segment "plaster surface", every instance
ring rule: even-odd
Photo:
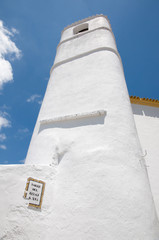
[[[110,240],[120,239],[121,240],[133,239],[138,240],[142,239],[149,240],[158,240],[158,227],[151,194],[147,187],[147,175],[144,169],[140,164],[137,169],[119,164],[114,165],[110,160],[106,161],[107,150],[95,149],[87,154],[87,159],[84,153],[78,152],[74,152],[74,162],[72,162],[69,155],[65,157],[64,161],[54,166],[36,166],[28,165],[0,166],[0,183],[1,181],[0,190],[1,194],[0,203],[1,220],[0,223],[0,239],[7,240],[13,239],[20,240],[24,239],[47,240],[54,239],[61,240],[68,239],[72,240],[77,239],[104,239],[108,236]],[[28,202],[23,197],[23,195],[27,179],[30,176],[37,179],[45,181],[46,185],[41,212],[32,208],[28,208]]]
[[[151,188],[153,195],[154,200],[158,215],[159,217],[159,189],[158,185],[159,181],[159,108],[147,106],[132,104],[132,108],[136,125],[138,133],[143,150],[143,154],[145,155],[146,165],[149,177]]]
[[[155,240],[159,240],[159,232],[158,221],[151,192],[144,159],[133,116],[122,65],[120,57],[117,51],[116,46],[112,32],[106,29],[97,29],[93,31],[93,25],[95,29],[102,17],[90,20],[91,31],[85,34],[81,34],[78,38],[70,38],[70,33],[73,34],[74,25],[67,29],[62,34],[63,37],[67,31],[69,40],[61,43],[57,49],[57,53],[46,92],[33,135],[26,160],[26,164],[41,164],[53,166],[57,165],[58,173],[56,177],[56,192],[54,200],[54,214],[52,217],[52,222],[55,227],[52,230],[53,236],[60,240],[67,239],[102,239],[139,240],[137,239]],[[77,115],[82,116],[86,113],[97,112],[101,109],[107,113],[106,115],[90,117],[72,119],[70,118],[68,122],[67,116],[73,116]],[[49,119],[62,119],[58,122],[50,122]],[[103,17],[102,23],[107,27],[106,19]]]
[[[52,195],[53,187],[52,185],[54,181],[56,170],[55,168],[46,166],[22,165],[1,165],[0,168],[0,231],[0,240],[29,240],[33,239],[36,240],[43,239],[47,240],[50,239],[49,237],[50,227],[51,229],[50,215],[52,212]],[[46,184],[45,189],[41,211],[33,208],[28,208],[28,200],[23,198],[25,188],[28,177],[32,177],[39,180],[43,180]]]
[[[95,49],[104,47],[111,48],[117,50],[114,37],[111,31],[110,30],[102,29],[97,29],[97,30],[86,34],[82,34],[80,37],[72,39],[69,41],[62,43],[57,49],[56,58],[54,64],[55,64],[60,61],[73,57],[77,55],[91,51]],[[91,38],[91,42],[90,40]]]
[[[89,240],[117,240],[159,240],[159,227],[146,169],[144,159],[133,116],[122,65],[121,60],[117,51],[112,32],[105,29],[104,33],[100,29],[72,39],[60,45],[57,51],[54,67],[52,71],[46,92],[32,138],[26,160],[25,166],[2,166],[0,170],[0,176],[4,184],[0,185],[0,190],[4,195],[1,206],[4,221],[1,225],[2,233],[2,239],[24,239]],[[42,211],[38,212],[27,208],[22,195],[27,177],[38,178],[46,182],[46,189]],[[91,30],[102,26],[111,27],[105,17],[101,16],[84,21],[89,23]],[[62,38],[67,39],[71,37],[74,26],[70,26],[62,34]],[[102,110],[103,114],[91,115]],[[2,209],[5,201],[6,207]],[[34,222],[37,223],[35,228]]]
[[[86,142],[90,138],[88,132],[92,132],[94,145],[102,143],[102,145],[111,145],[112,139],[116,139],[117,135],[121,135],[121,139],[127,144],[127,140],[122,133],[122,129],[129,129],[131,132],[128,120],[134,125],[133,121],[129,99],[126,86],[124,81],[124,75],[120,60],[114,53],[105,51],[99,53],[95,53],[65,64],[55,69],[52,74],[50,80],[44,99],[29,150],[26,163],[30,163],[51,164],[53,155],[54,148],[57,142],[63,142],[66,137],[66,132],[73,140],[73,136],[78,136],[77,132],[80,130],[81,136],[78,141],[79,144],[84,137]],[[70,126],[74,126],[74,122],[70,121],[69,128],[59,127],[55,124],[52,128],[48,127],[43,131],[39,131],[40,127],[40,121],[58,117],[62,117],[73,114],[97,111],[101,109],[107,111],[107,114],[102,125],[97,123],[96,126],[91,126],[92,123],[90,118],[83,120],[84,127],[77,122],[75,129]],[[82,149],[84,150],[88,144],[83,143]],[[58,135],[58,132],[63,132],[63,136]],[[132,131],[132,140],[135,135]],[[99,118],[99,123],[101,122],[102,118]],[[116,145],[117,149],[119,146],[117,143]],[[65,121],[61,125],[65,125]],[[120,130],[118,132],[118,125]],[[98,132],[99,127],[101,130]],[[100,140],[98,137],[100,134]]]

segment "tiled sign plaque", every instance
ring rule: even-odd
[[[24,198],[28,199],[29,203],[29,206],[37,208],[41,208],[42,202],[45,186],[45,182],[41,181],[42,180],[37,180],[30,177],[30,178],[27,179],[27,182],[24,194]]]

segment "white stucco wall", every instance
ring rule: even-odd
[[[0,171],[0,190],[3,194],[0,204],[0,209],[2,213],[1,232],[1,239],[6,240],[12,239],[57,240],[118,240],[159,240],[159,229],[158,222],[145,166],[132,112],[120,56],[117,51],[112,32],[107,29],[110,25],[104,16],[90,19],[91,32],[80,36],[82,41],[77,38],[73,38],[59,46],[47,89],[30,145],[25,166],[1,166]],[[44,196],[44,200],[41,212],[27,208],[25,201],[22,197],[27,177],[37,178],[46,182],[46,190]],[[73,32],[74,25],[64,31],[61,39],[68,39]],[[105,26],[105,33],[101,28],[92,32],[93,28],[101,26]],[[100,111],[105,114],[93,115],[92,112]],[[63,121],[54,121],[61,118]]]
[[[132,108],[136,125],[141,144],[143,149],[143,153],[146,154],[145,159],[150,182],[151,188],[157,211],[159,217],[159,108],[148,106],[147,106],[132,104]]]
[[[0,239],[3,240],[41,240],[49,240],[49,233],[52,227],[50,219],[50,215],[52,212],[52,198],[53,184],[55,177],[56,169],[51,167],[46,166],[12,165],[1,165],[0,168]],[[36,179],[44,181],[46,183],[42,206],[42,211],[31,208],[28,208],[28,201],[23,198],[25,188],[28,177],[32,177]]]
[[[74,162],[69,161],[69,156],[57,166],[38,166],[28,165],[0,166],[0,175],[0,237],[1,240],[52,240],[50,239],[63,240],[86,239],[91,240],[104,239],[107,235],[110,240],[114,240],[118,239],[123,240],[138,240],[142,239],[147,240],[158,240],[158,226],[155,219],[155,212],[150,191],[147,187],[147,177],[143,168],[134,169],[120,164],[113,166],[104,159],[101,151],[95,150],[93,155],[87,158],[83,157],[81,162],[81,157],[80,153],[74,156]],[[39,180],[43,180],[46,184],[41,212],[35,209],[28,208],[28,202],[23,197],[26,182],[28,177],[32,177]],[[97,168],[97,161],[100,162]]]
[[[68,148],[78,145],[83,151],[94,146],[104,146],[106,142],[110,142],[117,134],[117,124],[121,129],[126,128],[130,130],[130,126],[134,124],[132,117],[130,104],[123,71],[122,63],[116,47],[115,40],[108,21],[104,16],[99,16],[88,21],[89,29],[87,33],[80,33],[78,37],[72,33],[75,26],[71,26],[62,33],[60,44],[58,48],[55,60],[46,92],[37,121],[26,159],[26,164],[53,164],[54,161],[58,161],[57,156],[69,152]],[[68,126],[65,120],[60,124],[47,125],[41,129],[40,121],[75,114],[81,114],[87,112],[97,111],[103,110],[109,113],[105,119],[100,118],[96,119],[96,124],[92,124],[93,118],[84,119],[82,123],[77,121],[74,128],[74,122],[70,121]],[[132,124],[122,120],[127,116]],[[122,134],[120,138],[127,144],[126,139]],[[118,117],[115,121],[115,116],[119,111]],[[135,135],[132,131],[132,140]],[[111,129],[115,129],[113,135]],[[85,141],[81,141],[84,135]],[[63,35],[66,40],[63,42]],[[105,26],[105,30],[100,28]],[[135,141],[131,144],[137,144]],[[105,138],[106,135],[110,137]],[[110,132],[109,134],[104,132]],[[106,128],[106,123],[108,124]]]
[[[53,201],[54,213],[51,217],[53,226],[52,231],[54,238],[61,240],[67,239],[72,240],[88,239],[92,240],[109,238],[109,240],[135,240],[139,239],[150,240],[159,240],[159,228],[155,210],[139,141],[132,112],[121,60],[117,50],[113,35],[108,22],[104,17],[88,20],[91,27],[88,32],[80,33],[78,37],[68,35],[73,33],[74,25],[65,30],[61,35],[66,37],[59,45],[47,88],[26,159],[26,164],[58,165],[58,172],[55,183],[55,193]],[[67,116],[84,114],[89,113],[85,119],[68,120]],[[91,113],[102,109],[107,114],[97,117],[89,117]],[[60,122],[55,122],[54,119],[64,119]],[[99,22],[104,28],[99,27]]]

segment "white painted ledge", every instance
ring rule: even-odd
[[[96,117],[106,115],[106,111],[104,110],[97,110],[99,111],[95,111],[83,113],[79,113],[71,115],[68,115],[57,117],[50,119],[41,120],[40,123],[42,125],[52,123],[67,121],[72,120],[81,119],[85,118]]]
[[[92,50],[77,55],[66,59],[58,62],[53,65],[50,71],[50,76],[52,72],[56,67],[57,67],[61,65],[77,59],[88,55],[92,54],[96,52],[104,51],[108,51],[112,52],[117,55],[121,63],[122,68],[123,68],[121,58],[118,52],[118,51],[115,50],[115,49],[108,47],[98,47],[100,48],[96,48]]]

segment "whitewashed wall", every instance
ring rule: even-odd
[[[75,173],[75,168],[70,167],[66,162],[64,165],[50,166],[18,165],[6,166],[0,166],[0,240],[25,240],[32,239],[36,240],[40,239],[45,240],[53,239],[55,233],[60,232],[62,233],[65,228],[70,228],[67,219],[73,218],[74,214],[79,216],[79,224],[82,220],[82,209],[88,206],[93,203],[90,199],[86,198],[87,206],[82,206],[82,201],[86,196],[82,191],[81,185],[87,184],[86,190],[90,192],[89,187],[90,182],[87,183],[85,178],[81,181],[80,176]],[[157,211],[159,217],[159,135],[159,108],[131,104],[133,111],[137,129],[143,150],[144,153],[146,149],[147,154],[145,158],[150,182],[153,195]],[[28,207],[28,202],[23,197],[23,195],[26,183],[28,177],[33,177],[37,179],[45,181],[46,185],[41,211],[29,208]],[[94,209],[91,209],[97,214],[99,210],[100,203],[103,193],[107,199],[108,197],[103,184],[102,189],[102,193],[99,197],[98,195],[99,205],[94,205]],[[106,171],[106,175],[107,181],[118,176],[118,170],[114,172],[114,177],[108,168]],[[68,215],[67,210],[71,205],[71,201],[76,202],[76,208],[70,209],[70,214]],[[134,196],[132,203],[132,211],[135,211],[136,199],[139,196]],[[130,172],[125,171],[123,170],[123,174],[127,174],[127,178],[131,177]],[[71,199],[70,191],[75,193],[76,198]],[[84,229],[91,230],[91,226],[85,224]],[[111,215],[108,211],[107,214],[107,223],[109,223],[109,219]],[[113,201],[109,211],[114,212]],[[118,202],[125,200],[118,195]],[[128,222],[130,221],[130,208],[127,218]],[[136,183],[135,178],[139,176],[134,174],[134,187]],[[144,195],[141,201],[141,206],[144,205]],[[80,227],[78,232],[78,226],[76,234],[80,236]],[[78,198],[82,198],[81,205],[78,201]],[[63,239],[61,234],[56,240]],[[88,168],[83,169],[85,172],[89,171],[89,165]],[[120,230],[125,231],[121,223]],[[125,239],[127,238],[120,234],[121,239]],[[65,188],[61,189],[62,184],[65,183]],[[71,187],[69,184],[70,177],[72,181]],[[129,229],[133,228],[133,221],[131,226],[130,224]],[[127,183],[123,181],[123,188]],[[118,222],[122,221],[122,215]],[[147,239],[153,239],[149,235]],[[101,224],[101,235],[103,230]],[[138,227],[136,231],[141,231]],[[61,214],[57,215],[60,210]],[[68,235],[66,239],[70,239]],[[145,218],[145,213],[142,214]],[[138,186],[141,192],[141,188]],[[117,193],[119,193],[116,188]]]
[[[143,152],[143,154],[146,154],[145,159],[151,187],[152,192],[156,207],[157,212],[159,217],[159,108],[147,106],[132,104],[132,108],[138,133],[140,141],[142,146]]]
[[[78,36],[73,36],[73,27],[66,29],[62,35],[62,41],[59,46],[47,89],[31,142],[25,166],[1,166],[0,171],[0,190],[1,195],[0,202],[0,218],[1,240],[20,239],[48,240],[52,239],[61,240],[118,240],[159,240],[159,228],[149,184],[133,116],[120,57],[116,49],[115,41],[108,22],[104,16],[99,16],[89,20],[90,27],[89,31]],[[44,201],[41,212],[33,210],[27,208],[23,195],[25,184],[28,177],[36,178],[46,182],[46,190],[44,196]],[[92,113],[100,110],[107,113],[103,115],[92,117]],[[86,113],[87,118],[76,118],[76,122],[71,118],[75,116],[85,116]],[[51,121],[63,118],[62,122]],[[42,126],[42,122],[48,123]]]
[[[0,240],[38,240],[42,239],[45,240],[49,240],[50,232],[52,228],[51,218],[50,216],[53,211],[52,197],[53,191],[53,185],[55,177],[56,169],[52,167],[48,166],[10,165],[1,165],[0,168]],[[23,198],[25,188],[28,177],[34,177],[35,179],[42,180],[46,183],[42,206],[42,210],[38,210],[28,207],[28,200]]]

